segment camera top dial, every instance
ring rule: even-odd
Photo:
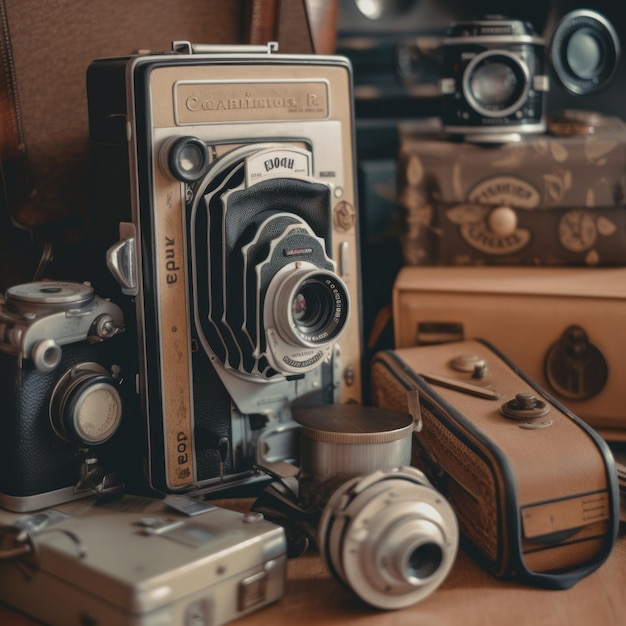
[[[38,369],[45,372],[54,371],[61,359],[61,346],[79,341],[99,342],[112,337],[124,329],[123,314],[117,305],[96,295],[91,285],[82,283],[51,281],[41,281],[13,286],[7,289],[4,306],[0,306],[0,351],[23,358],[30,358]]]
[[[29,304],[50,306],[51,305],[82,305],[94,299],[95,295],[94,290],[90,285],[83,283],[51,281],[38,281],[40,282],[27,283],[9,287],[6,292],[7,305],[14,304],[16,308]]]

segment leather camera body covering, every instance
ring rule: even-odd
[[[464,546],[473,557],[493,575],[549,589],[567,589],[597,568],[610,554],[616,537],[619,517],[619,496],[615,467],[607,444],[585,423],[555,401],[493,347],[478,339],[436,345],[381,351],[374,357],[372,367],[372,402],[378,406],[407,411],[411,396],[418,392],[421,423],[414,434],[413,465],[423,470],[438,490],[446,496],[457,513]]]

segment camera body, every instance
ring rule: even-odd
[[[529,22],[494,17],[481,20],[452,23],[442,43],[442,74],[440,82],[442,124],[445,131],[454,134],[467,136],[476,141],[503,141],[503,135],[544,132],[546,126],[544,118],[545,94],[548,90],[548,81],[544,40],[538,37]]]
[[[6,297],[0,304],[0,387],[3,419],[0,428],[0,506],[14,511],[27,511],[46,507],[87,495],[121,488],[116,457],[122,437],[123,412],[127,409],[125,398],[133,398],[126,390],[125,367],[124,319],[120,307],[96,294],[88,284],[54,281],[43,281],[18,285],[7,289]]]
[[[89,68],[87,78],[91,141],[93,146],[96,214],[101,217],[99,247],[119,285],[112,285],[101,275],[100,283],[136,322],[139,391],[145,423],[146,480],[158,491],[216,490],[257,479],[255,467],[298,458],[298,426],[290,416],[293,402],[335,403],[361,400],[358,226],[356,221],[351,70],[345,58],[277,54],[274,46],[217,47],[175,42],[172,54],[141,54],[127,58],[96,60]]]

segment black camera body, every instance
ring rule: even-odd
[[[116,490],[122,487],[120,461],[125,429],[123,424],[133,396],[128,392],[126,346],[124,335],[124,319],[118,306],[94,294],[93,287],[80,283],[43,281],[10,287],[0,306],[0,390],[3,404],[0,425],[0,507],[16,511],[36,510],[88,495]]]
[[[451,24],[442,43],[442,74],[440,82],[442,124],[445,131],[479,141],[502,141],[505,135],[544,132],[546,125],[544,117],[545,97],[548,87],[545,44],[542,38],[538,37],[529,22],[495,17]]]
[[[356,212],[351,67],[343,57],[276,54],[275,46],[194,46],[187,42],[174,42],[173,52],[94,61],[87,72],[89,116],[99,241],[95,245],[115,279],[98,275],[93,281],[126,311],[138,355],[138,387],[145,434],[136,448],[146,461],[142,481],[157,492],[213,492],[265,478],[256,468],[298,459],[299,426],[291,417],[291,404],[361,402],[361,350],[358,230]]]

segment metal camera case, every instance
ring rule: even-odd
[[[542,133],[546,127],[544,116],[544,95],[548,90],[548,78],[546,74],[546,53],[543,41],[528,22],[496,18],[454,23],[450,27],[442,45],[442,75],[440,83],[442,125],[445,131],[452,134],[465,135],[480,141],[502,141],[504,136],[523,133]]]
[[[32,511],[88,495],[121,488],[118,463],[126,405],[125,376],[124,318],[119,307],[95,294],[93,288],[86,284],[55,281],[43,281],[14,286],[7,290],[6,297],[0,304],[0,396],[2,400],[2,419],[0,425],[0,507],[16,511]]]
[[[244,514],[198,501],[169,504],[168,499],[124,495],[118,498],[81,503],[79,508],[74,503],[26,516],[0,512],[2,547],[18,555],[0,562],[0,600],[50,626],[85,623],[113,626],[151,626],[205,624],[216,626],[231,622],[281,599],[285,590],[287,557],[284,530],[253,513]],[[24,556],[24,547],[33,549]]]
[[[361,401],[358,227],[356,222],[351,67],[343,57],[276,54],[276,46],[197,46],[175,41],[172,54],[138,54],[127,58],[97,60],[88,68],[87,79],[91,141],[93,146],[96,213],[103,221],[99,230],[110,268],[132,306],[137,328],[139,385],[146,436],[146,481],[158,491],[215,491],[261,478],[255,467],[298,459],[298,426],[291,417],[292,402],[335,403]],[[303,312],[299,307],[302,294],[315,306]]]

